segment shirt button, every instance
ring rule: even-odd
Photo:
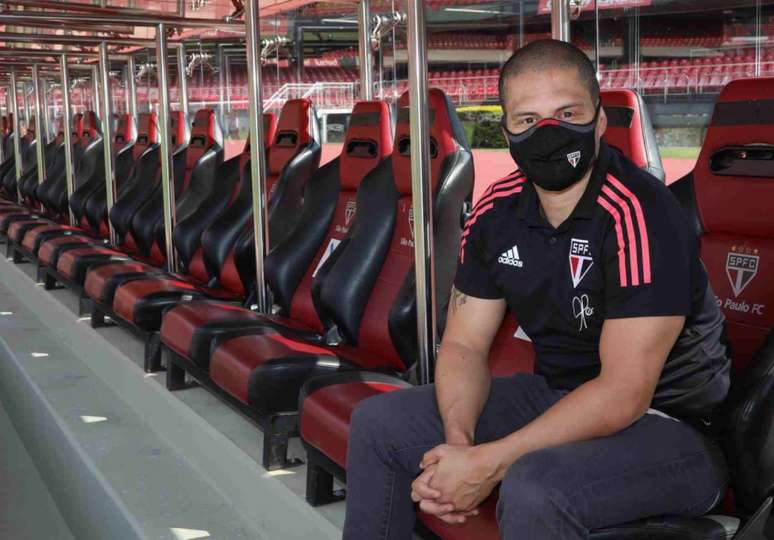
[[[549,244],[553,246],[554,245],[557,243],[557,237],[555,236],[551,236],[549,239]]]

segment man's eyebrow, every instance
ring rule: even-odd
[[[537,112],[525,111],[515,111],[510,113],[508,117],[515,118],[526,116],[540,116]],[[583,106],[583,102],[575,102],[573,103],[565,104],[556,109],[555,112],[557,112],[572,108]]]

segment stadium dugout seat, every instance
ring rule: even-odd
[[[60,214],[54,207],[52,203],[53,193],[60,184],[64,182],[64,175],[65,171],[64,120],[60,118],[57,124],[56,135],[52,142],[54,148],[53,157],[46,170],[46,177],[43,183],[38,186],[35,192],[35,197],[40,206],[40,211],[42,215],[53,219],[57,219],[61,218]],[[10,233],[8,237],[13,237]]]
[[[145,149],[141,146],[135,146],[136,128],[133,118],[129,115],[122,115],[117,122],[112,148],[115,158],[115,177],[118,185],[123,186],[127,176],[131,174],[133,165],[136,159]],[[93,187],[91,194],[87,196],[80,227],[86,233],[104,238],[108,237],[108,230],[102,212],[106,206],[104,174],[100,179],[98,173],[92,177]],[[32,213],[28,218],[15,221],[10,225],[7,232],[9,253],[13,252],[14,262],[21,262],[23,252],[18,246],[22,245],[24,237],[32,229],[58,224],[50,219],[44,219],[44,212]],[[51,190],[61,191],[63,187],[66,193],[66,179],[64,175],[64,159],[63,136],[60,131],[62,141],[58,148],[52,149],[61,157],[61,162],[56,156],[54,161],[59,167],[59,171],[52,171],[52,176],[37,188],[42,192],[47,193]]]
[[[23,250],[24,238],[29,232],[36,229],[44,229],[48,232],[52,226],[68,232],[78,230],[87,235],[108,237],[107,224],[101,222],[100,210],[105,204],[105,181],[104,174],[100,175],[100,171],[104,171],[104,155],[94,157],[103,159],[101,168],[96,166],[88,188],[83,183],[82,193],[85,201],[79,227],[74,228],[64,224],[65,218],[64,214],[46,216],[46,211],[34,212],[24,219],[19,219],[10,224],[7,233],[9,254],[13,253],[13,262],[21,262],[26,254],[32,261],[35,257]],[[116,181],[122,186],[127,176],[131,174],[135,160],[146,148],[135,145],[136,131],[133,118],[129,115],[124,115],[117,119],[115,135],[111,146],[116,162]],[[64,167],[64,142],[56,149],[57,156],[53,167],[58,167],[46,181],[38,187],[37,193],[43,194],[46,201],[66,198],[67,188]],[[64,138],[64,134],[60,132],[60,137]]]
[[[35,171],[36,158],[35,143],[35,136],[33,130],[28,129],[25,134],[21,137],[19,142],[20,148],[21,164],[16,164],[15,159],[3,177],[2,181],[4,192],[10,196],[11,203],[0,208],[0,236],[4,236],[7,226],[6,221],[10,216],[25,212],[26,208],[22,203],[13,202],[17,200],[18,194],[16,172],[16,167],[21,167],[21,179]]]
[[[727,540],[761,540],[770,517],[774,490],[774,470],[770,467],[774,430],[774,314],[768,308],[774,301],[774,291],[771,287],[774,267],[760,263],[774,256],[774,214],[769,210],[774,191],[774,162],[771,158],[772,140],[770,118],[762,113],[774,88],[774,79],[734,81],[722,91],[694,172],[673,185],[672,190],[692,217],[701,240],[701,252],[716,298],[725,315],[734,366],[731,391],[713,423],[726,452],[731,474],[731,494],[722,508],[734,514],[693,517],[657,516],[592,532],[591,540]],[[309,455],[306,496],[312,505],[333,501],[331,472],[343,480],[350,418],[356,404],[367,397],[407,386],[404,381],[378,373],[334,375],[310,381],[302,390],[300,431]],[[481,513],[459,526],[447,525],[435,517],[420,513],[420,530],[426,538],[499,540],[495,514],[496,493],[481,506]],[[489,363],[494,374],[503,375],[531,369],[532,353],[527,336],[514,330],[517,326],[514,317],[507,316],[493,345]]]
[[[173,157],[173,174],[176,197],[176,210],[185,209],[186,215],[190,210],[190,204],[200,202],[212,192],[217,166],[222,160],[223,147],[214,112],[208,109],[202,109],[196,113],[192,128],[188,127],[184,115],[177,115],[176,121],[184,121],[186,126],[183,135],[189,138],[184,150],[179,146]],[[94,246],[90,237],[82,236],[73,243],[69,244],[67,238],[57,238],[46,241],[41,245],[39,259],[47,264],[46,288],[58,281],[77,291],[82,291],[86,273],[95,255],[106,254],[108,259],[98,261],[102,263],[114,262],[111,268],[130,260],[125,253],[109,246]],[[161,182],[159,182],[153,195],[137,212],[132,220],[132,234],[138,245],[146,247],[140,251],[146,271],[155,271],[167,261],[157,244],[156,227],[163,223],[163,214]]]
[[[601,92],[601,99],[608,121],[606,133],[606,138],[610,144],[620,150],[639,167],[647,171],[663,182],[665,178],[665,173],[660,156],[653,127],[645,104],[641,96],[637,92],[630,90],[606,90]]]
[[[266,258],[265,271],[275,297],[274,303],[282,308],[281,315],[272,318],[277,321],[296,320],[322,332],[322,325],[317,318],[312,302],[312,291],[317,269],[346,236],[357,209],[356,190],[367,173],[392,153],[392,131],[388,106],[382,102],[364,102],[355,105],[351,118],[342,155],[320,170],[318,179],[308,186],[298,226]],[[190,302],[171,309],[164,319],[161,336],[171,353],[205,371],[208,369],[210,341],[222,333],[252,328],[264,318],[250,311],[219,303]],[[249,249],[249,256],[254,262],[254,251]]]
[[[76,189],[73,195],[77,192],[79,193],[77,208],[83,211],[83,204],[90,188],[96,182],[95,177],[101,176],[101,172],[104,168],[104,163],[102,151],[102,139],[96,115],[92,112],[86,112],[83,123],[83,131],[77,145],[79,158],[75,178]],[[5,210],[0,211],[0,233],[7,236],[9,226],[14,222],[29,220],[32,215],[38,213],[33,209],[25,207],[15,211]],[[26,151],[34,154],[34,145]]]
[[[252,211],[252,189],[249,170],[249,146],[245,146],[244,153],[214,171],[210,188],[200,185],[198,197],[180,198],[177,207],[178,220],[173,233],[173,241],[181,266],[180,273],[171,275],[141,262],[127,261],[122,263],[100,266],[87,274],[85,291],[92,308],[92,323],[96,326],[103,324],[105,314],[139,334],[146,340],[145,367],[149,372],[159,369],[160,354],[158,333],[162,311],[175,303],[196,297],[219,298],[242,304],[247,287],[242,277],[250,273],[240,269],[238,262],[245,259],[239,252],[247,248],[244,242],[236,245],[243,231],[251,227]],[[315,121],[308,100],[297,100],[286,104],[286,112],[269,153],[270,161],[276,147],[279,155],[272,160],[275,167],[281,167],[273,181],[283,189],[275,191],[275,198],[281,193],[284,198],[297,191],[290,183],[304,184],[313,174],[319,161],[320,148],[315,138],[303,141],[302,133],[317,133],[308,126]],[[59,263],[61,271],[80,276],[89,271],[90,263],[84,264],[81,249],[62,254]],[[296,145],[292,154],[281,141],[289,139]],[[272,118],[267,116],[267,127],[271,130]]]
[[[296,415],[298,390],[308,378],[327,372],[383,367],[392,371],[405,371],[416,354],[413,253],[408,95],[404,94],[400,101],[393,155],[364,178],[357,194],[357,216],[347,236],[322,266],[312,288],[313,294],[304,303],[314,305],[314,313],[301,311],[307,320],[263,321],[251,328],[218,336],[211,345],[209,378],[217,393],[254,419],[264,430],[264,467],[271,468],[286,465],[287,438],[296,435]],[[459,121],[449,100],[440,90],[431,89],[429,99],[434,119],[430,130],[432,183],[434,202],[436,257],[442,260],[455,258],[460,235],[459,218],[463,203],[472,189],[472,157]],[[446,304],[452,272],[438,272],[438,302]],[[273,283],[272,291],[282,291],[283,282]]]
[[[141,154],[135,163],[131,178],[127,185],[126,190],[116,202],[113,209],[117,215],[131,218],[139,207],[146,201],[160,180],[156,118],[155,113],[144,113],[139,116],[138,136],[135,145],[136,149],[149,148],[149,150]],[[32,260],[37,259],[42,267],[52,257],[56,248],[91,243],[100,241],[87,234],[79,227],[75,226],[51,224],[28,231],[16,248],[26,257]],[[57,208],[64,214],[67,209],[67,196],[66,185],[64,181],[52,197]],[[176,140],[187,140],[185,124],[173,120],[178,113],[172,113],[172,139],[174,148]],[[129,226],[126,222],[119,219],[113,219],[119,239],[123,241],[126,228],[120,229],[120,225]],[[40,254],[40,247],[44,242],[48,242],[47,253]],[[130,206],[123,215],[118,208]],[[74,155],[74,162],[78,165],[78,159]]]
[[[155,222],[162,211],[161,191],[158,178],[150,199],[137,211],[138,202],[132,202],[132,199],[120,200],[118,208],[114,207],[111,217],[121,240],[120,246],[121,252],[104,248],[87,249],[71,255],[72,262],[68,263],[72,273],[78,276],[78,282],[81,283],[81,277],[85,272],[83,304],[104,305],[107,311],[111,311],[113,296],[118,285],[129,279],[136,279],[149,273],[160,273],[159,263],[145,256],[150,250],[139,247],[150,242],[142,237],[137,240],[138,232],[148,234],[150,227],[141,228],[136,226],[148,221]],[[179,152],[178,164],[174,167],[176,176],[185,172],[185,152]],[[97,310],[93,314],[93,324],[100,325],[103,321],[102,310]],[[130,260],[127,254],[137,260]],[[117,263],[108,265],[108,261]],[[139,192],[134,194],[139,198]]]

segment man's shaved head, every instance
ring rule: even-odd
[[[505,91],[509,79],[527,71],[540,71],[549,67],[553,69],[560,68],[576,68],[581,84],[587,89],[594,106],[599,98],[600,90],[594,67],[587,55],[574,45],[561,41],[550,39],[545,39],[533,42],[519,49],[506,61],[501,70],[499,81],[499,92],[501,103],[505,105]]]

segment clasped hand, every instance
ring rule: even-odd
[[[437,516],[446,523],[455,524],[465,523],[468,517],[478,515],[478,507],[489,495],[500,480],[497,470],[496,460],[492,458],[487,445],[472,446],[443,444],[424,454],[420,467],[423,471],[412,483],[412,500],[417,503],[422,511]]]

